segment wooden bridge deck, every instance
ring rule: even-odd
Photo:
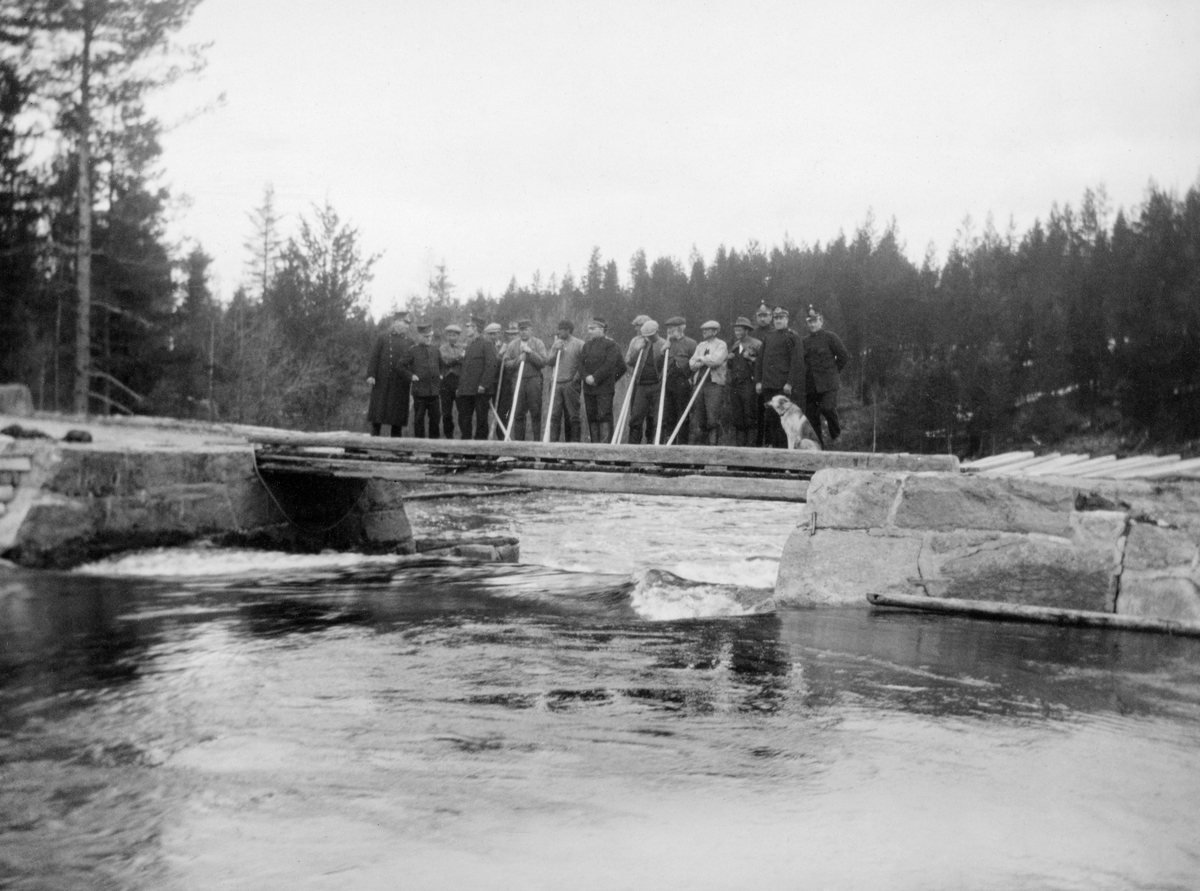
[[[621,493],[804,501],[810,477],[818,470],[833,467],[882,470],[958,472],[958,460],[952,456],[795,451],[729,447],[631,445],[443,440],[374,437],[347,433],[315,434],[273,432],[253,435],[259,469],[265,473],[301,473],[400,481],[405,483],[544,488]]]

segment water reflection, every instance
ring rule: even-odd
[[[418,564],[225,579],[129,580],[21,572],[5,576],[0,598],[0,886],[38,888],[393,887],[397,876],[424,876],[424,887],[487,886],[500,870],[529,888],[556,885],[691,887],[790,883],[801,874],[822,887],[1180,887],[1199,863],[1200,640],[877,611],[799,610],[716,619],[649,622],[632,610],[629,577],[424,560]],[[999,831],[1017,855],[1001,857],[992,841]],[[867,861],[854,838],[882,840]],[[921,840],[956,838],[952,853]],[[903,844],[885,841],[897,825],[908,828]],[[685,862],[664,873],[664,850]]]

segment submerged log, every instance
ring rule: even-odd
[[[925,611],[1011,621],[1025,621],[1076,626],[1165,633],[1184,636],[1200,637],[1200,623],[1150,618],[1103,612],[1023,605],[998,602],[897,594],[868,594],[867,599],[872,605],[914,609]]]

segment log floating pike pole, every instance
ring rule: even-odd
[[[665,393],[666,389],[669,364],[671,358],[670,351],[670,345],[664,352],[664,360],[660,390],[660,396],[657,415],[656,433],[654,444],[657,445],[661,444],[661,437],[663,421],[663,415],[665,404]]]
[[[543,432],[542,443],[549,443],[553,416],[559,365],[562,355],[562,350],[560,349],[556,356],[550,394],[550,399],[544,433]]]
[[[709,375],[710,369],[706,367],[689,400],[675,428],[667,442],[668,446],[672,444],[687,418],[701,390]]]
[[[617,423],[614,430],[612,444],[616,445],[620,444],[627,419],[634,388],[647,350],[643,347],[635,364],[634,372],[627,389]]]
[[[502,430],[507,430],[500,418],[497,408],[500,402],[504,375],[504,366],[503,357],[501,354],[499,374],[497,379],[496,398],[495,404],[492,408],[492,414]],[[496,424],[489,422],[489,437],[494,435]],[[488,404],[491,405],[491,399]]]
[[[526,359],[523,353],[518,368],[518,372],[514,387],[513,399],[509,414],[508,425],[505,431],[505,436],[504,441],[511,441],[511,434],[520,396],[520,391]]]
[[[1158,632],[1200,638],[1200,622],[1179,621],[1104,612],[1013,604],[1001,602],[900,594],[868,594],[867,599],[872,605],[905,608],[938,613],[1015,621],[1027,621],[1071,626]]]

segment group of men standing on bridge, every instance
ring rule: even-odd
[[[677,315],[660,324],[644,314],[633,319],[634,336],[623,350],[609,334],[605,318],[591,318],[581,339],[570,320],[560,321],[549,345],[533,334],[533,323],[525,318],[505,328],[476,316],[444,328],[440,344],[434,344],[431,324],[417,324],[414,337],[410,313],[397,312],[371,351],[367,380],[371,390],[368,418],[374,436],[387,424],[392,436],[401,436],[411,417],[414,437],[454,438],[456,415],[459,438],[583,442],[584,418],[590,443],[712,444],[787,448],[788,440],[770,400],[780,394],[803,409],[824,449],[823,419],[831,442],[841,435],[837,404],[841,372],[850,358],[840,338],[824,328],[823,316],[810,304],[806,315],[807,337],[790,328],[787,308],[762,304],[754,322],[742,315],[733,323],[731,341],[720,338],[721,326],[715,319],[702,323],[699,342],[686,334],[687,320]],[[625,396],[617,403],[617,382],[629,375]]]

